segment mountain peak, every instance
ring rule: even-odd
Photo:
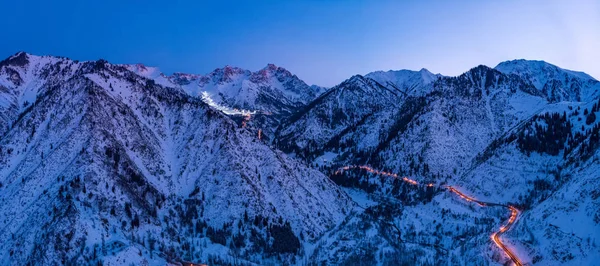
[[[504,65],[520,65],[524,66],[529,65],[538,65],[543,66],[541,65],[555,66],[543,60],[538,60],[518,59],[512,59],[514,60],[510,60],[504,61],[500,63],[496,67]]]
[[[533,71],[555,71],[560,68],[556,66],[541,60],[534,60],[518,59],[510,60],[499,63],[495,68],[495,69],[504,73],[510,74],[514,74]]]
[[[274,64],[267,64],[267,66],[258,71],[254,73],[252,73],[252,75],[251,79],[257,82],[263,82],[273,77],[281,81],[294,77],[294,75],[286,69],[282,67],[277,66]]]
[[[486,65],[481,64],[469,70],[471,71],[475,70],[476,71],[489,71],[493,70],[492,68]]]
[[[502,62],[494,68],[502,73],[516,75],[530,83],[551,102],[568,101],[589,101],[597,98],[600,94],[600,84],[597,80],[585,73],[581,72],[564,69],[544,61],[536,60],[530,60],[520,59]]]
[[[419,72],[424,73],[429,73],[433,74],[433,73],[429,71],[429,70],[425,68],[421,68],[419,71]]]
[[[29,62],[29,56],[30,55],[25,52],[21,51],[13,55],[0,62],[0,65],[7,65],[20,66],[24,66],[28,64]]]
[[[242,74],[247,71],[241,68],[229,65],[225,65],[225,66],[221,68],[217,68],[210,73],[208,74],[211,75],[220,75],[231,76],[235,74]]]
[[[145,65],[141,63],[137,63],[137,64],[132,65],[139,70],[142,71],[146,71],[148,69]]]
[[[271,63],[270,62],[267,66],[260,70],[255,74],[257,74],[263,78],[268,78],[272,76],[281,77],[281,78],[290,77],[294,76],[291,72],[284,68]]]
[[[466,72],[459,76],[459,78],[462,77],[471,77],[471,79],[478,79],[490,75],[498,74],[502,75],[503,73],[488,66],[482,64],[472,68]]]
[[[231,82],[234,78],[232,77],[239,75],[245,74],[249,74],[249,71],[236,67],[230,65],[226,65],[222,68],[218,68],[214,70],[206,76],[205,81],[206,82],[207,82],[209,78],[219,83],[224,83]]]
[[[365,80],[365,76],[359,75],[361,74],[357,74],[352,76],[351,77],[343,82],[343,83],[347,83],[364,82]]]
[[[578,77],[578,78],[595,80],[594,78],[587,74],[583,72],[564,69],[559,67],[555,65],[542,60],[536,60],[516,59],[499,63],[495,68],[496,69],[501,72],[506,73],[516,74],[528,72],[544,72],[548,74],[554,74],[560,72],[574,76]]]
[[[278,70],[280,67],[272,63],[268,63],[266,67],[262,69],[271,70]]]
[[[20,51],[9,57],[10,58],[14,58],[18,57],[29,56],[29,54],[23,51]]]
[[[367,74],[366,77],[367,77],[376,81],[382,85],[395,90],[399,90],[410,95],[421,95],[430,91],[432,87],[431,84],[440,76],[432,73],[423,67],[421,70],[417,71],[404,69],[400,70],[378,71]]]

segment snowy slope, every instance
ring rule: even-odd
[[[596,244],[600,230],[600,217],[598,197],[598,181],[600,153],[600,137],[598,132],[600,128],[600,119],[587,119],[600,115],[598,108],[600,100],[588,103],[562,103],[550,105],[534,117],[514,129],[489,147],[483,155],[474,161],[474,166],[455,182],[481,196],[483,200],[511,203],[525,211],[522,220],[513,231],[509,233],[510,243],[521,251],[521,255],[530,263],[545,265],[593,265],[600,255]]]
[[[399,107],[405,96],[397,89],[391,89],[384,86],[372,79],[356,75],[329,90],[304,108],[285,119],[278,129],[277,134],[277,146],[284,151],[294,151],[305,158],[321,154],[326,149],[333,151],[332,145],[338,145],[338,142],[344,142],[341,138],[346,134],[352,133],[357,126],[367,124],[377,127],[377,125],[383,125],[384,121],[372,121],[380,119],[387,119],[394,109]],[[378,131],[371,131],[364,134],[374,134],[366,139],[377,138]],[[389,115],[379,115],[385,112]]]
[[[600,234],[600,182],[600,169],[598,165],[598,154],[595,161],[591,161],[574,171],[569,181],[561,186],[546,199],[527,213],[515,231],[508,235],[521,245],[536,264],[545,265],[594,265],[600,258],[599,244]]]
[[[25,109],[16,117],[8,116],[11,127],[0,140],[0,260],[11,264],[44,261],[48,264],[112,261],[138,253],[151,264],[162,265],[167,261],[190,260],[204,262],[218,258],[232,260],[236,257],[249,261],[280,254],[274,261],[294,258],[287,253],[300,248],[293,241],[311,241],[339,222],[352,206],[345,193],[322,174],[261,143],[254,134],[203,102],[176,89],[164,87],[125,68],[102,61],[76,63],[66,59],[49,58],[48,62],[38,63],[40,57],[21,54],[23,64],[2,64],[2,73],[32,73],[25,80],[13,82],[3,75],[4,85],[19,101],[27,88],[35,88],[30,108]],[[234,249],[232,239],[234,234],[237,240]]]
[[[46,56],[35,56],[20,52],[0,62],[0,133],[4,133],[9,128],[18,115],[27,109],[36,101],[40,88],[54,86],[71,78],[73,73],[81,66],[78,63],[62,58]]]

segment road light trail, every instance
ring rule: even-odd
[[[501,226],[499,231],[492,234],[491,237],[493,241],[498,247],[504,251],[507,256],[511,258],[511,259],[517,266],[521,266],[523,265],[519,258],[508,248],[504,244],[500,239],[499,237],[503,234],[510,229],[516,220],[520,213],[519,210],[512,206],[509,206],[509,207],[511,211],[511,215],[506,225],[505,226]]]
[[[405,176],[406,177],[401,177],[398,175],[394,173],[383,171],[377,170],[372,168],[368,166],[345,166],[340,168],[334,173],[338,174],[342,173],[344,171],[352,169],[361,169],[371,173],[390,177],[404,181],[413,185],[418,185],[418,182]],[[433,186],[433,184],[429,184],[428,186]]]
[[[507,257],[511,259],[515,265],[519,266],[523,265],[520,259],[501,241],[500,236],[509,230],[516,221],[521,212],[518,209],[512,206],[508,206],[497,203],[491,203],[480,201],[472,197],[465,194],[454,187],[450,186],[443,186],[446,190],[455,194],[466,201],[475,203],[482,207],[491,206],[502,206],[510,209],[511,215],[506,224],[500,227],[499,231],[492,233],[491,238],[495,245],[503,251]],[[406,177],[400,177],[397,174],[389,172],[376,170],[368,166],[345,166],[338,169],[334,174],[340,174],[344,171],[355,169],[360,169],[365,170],[368,172],[398,179],[413,185],[420,185],[417,181]],[[429,187],[433,187],[435,185],[431,183],[422,185]]]
[[[483,202],[476,200],[476,199],[466,195],[455,188],[451,186],[446,186],[446,190],[447,189],[451,192],[455,193],[456,194],[463,199],[470,202],[474,202],[479,205],[483,207],[485,207],[487,204]]]

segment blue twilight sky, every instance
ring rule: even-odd
[[[502,61],[519,58],[544,60],[565,68],[583,71],[600,79],[600,1],[591,0],[565,1],[560,0],[434,1],[337,1],[333,0],[293,1],[198,1],[110,0],[96,1],[0,0],[2,39],[0,43],[0,57],[4,58],[19,51],[43,55],[58,55],[80,60],[94,60],[102,58],[114,63],[141,63],[151,66],[157,66],[165,73],[180,72],[204,74],[228,64],[256,71],[270,62],[284,67],[309,83],[331,87],[354,74],[364,74],[377,70],[426,68],[435,73],[457,75],[479,64],[493,66]]]

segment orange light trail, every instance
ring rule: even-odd
[[[461,198],[469,202],[474,202],[483,207],[487,205],[486,204],[476,199],[466,195],[455,188],[451,186],[446,186],[447,189],[452,192],[456,194]]]
[[[515,265],[519,266],[523,265],[519,258],[507,247],[502,242],[499,237],[507,231],[509,230],[516,220],[519,214],[519,210],[512,206],[508,206],[511,211],[511,215],[506,225],[501,226],[498,232],[494,232],[491,236],[491,238],[496,245],[513,261]]]
[[[398,175],[394,173],[384,171],[380,171],[372,168],[368,166],[345,166],[340,168],[334,173],[338,174],[342,173],[344,171],[352,169],[361,169],[371,173],[391,177],[397,179],[399,179],[399,175]],[[399,180],[409,183],[413,185],[418,185],[418,182],[414,180],[407,177],[403,177]]]
[[[516,220],[519,214],[519,210],[512,206],[507,206],[511,211],[511,215],[509,219],[505,225],[501,226],[498,232],[494,232],[491,236],[492,241],[513,261],[515,265],[519,266],[523,265],[519,258],[507,247],[504,244],[499,237],[504,233],[509,230]],[[400,179],[397,174],[389,172],[381,171],[372,168],[368,166],[345,166],[338,169],[334,174],[340,174],[344,171],[352,169],[362,169],[368,172],[381,175]],[[447,190],[457,195],[461,198],[469,202],[473,202],[483,207],[488,205],[484,202],[480,201],[463,193],[457,189],[451,186],[444,186]],[[402,177],[401,180],[409,183],[413,185],[417,185],[420,184],[416,181],[407,177]],[[435,185],[430,183],[425,186],[429,187],[433,187]]]

